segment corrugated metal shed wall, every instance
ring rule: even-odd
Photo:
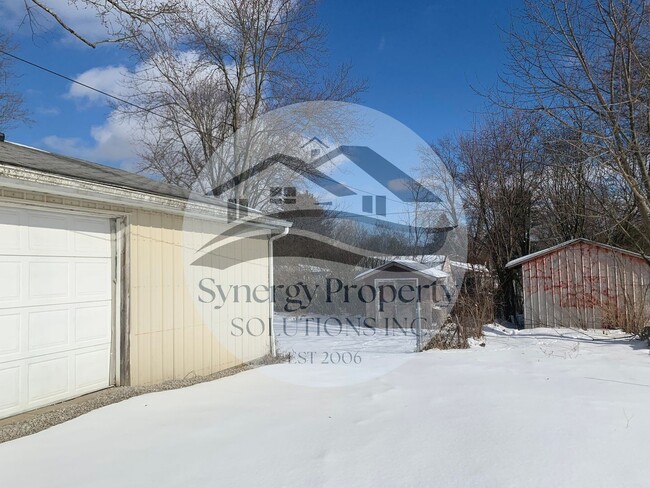
[[[524,297],[525,327],[616,327],[614,323],[607,323],[614,308],[621,310],[629,303],[648,303],[649,298],[650,273],[647,265],[643,259],[590,243],[584,242],[577,242],[522,264],[522,281]]]
[[[211,277],[226,287],[233,285],[268,285],[268,241],[264,239],[242,239],[230,255],[213,255],[212,260],[229,259],[234,265],[223,270],[186,266],[187,259],[211,239],[225,230],[226,224],[207,220],[187,219],[174,215],[138,210],[131,215],[130,231],[131,253],[131,291],[130,330],[131,384],[142,385],[194,375],[204,375],[219,371],[265,355],[269,352],[270,344],[268,332],[256,337],[246,334],[239,337],[232,336],[237,332],[230,324],[232,317],[261,318],[268,322],[269,303],[235,303],[231,299],[218,311],[209,303],[200,309],[196,297],[199,291],[198,284],[202,278]],[[210,314],[211,325],[204,323],[205,313]]]

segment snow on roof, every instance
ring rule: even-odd
[[[447,257],[444,255],[432,255],[414,255],[410,256],[406,255],[379,256],[372,256],[368,258],[371,262],[384,263],[394,261],[412,261],[422,263],[427,265],[430,267],[435,267],[441,271]]]
[[[448,258],[444,255],[432,255],[394,256],[373,256],[368,259],[381,263],[376,266],[361,273],[354,278],[361,279],[380,269],[384,269],[388,264],[395,263],[400,264],[414,271],[436,278],[444,278],[450,275],[442,270],[444,265]],[[483,273],[488,273],[489,269],[485,265],[449,260],[450,267],[454,268]]]
[[[429,276],[435,279],[445,278],[449,276],[448,274],[427,264],[410,259],[393,259],[388,261],[380,266],[366,270],[355,277],[355,280],[359,280],[363,278],[388,267],[392,264],[397,264],[423,275]]]
[[[415,255],[413,256],[397,256],[394,258],[398,259],[409,260],[423,263],[428,264],[440,262],[444,262],[447,257],[444,255]]]
[[[451,266],[462,269],[469,270],[477,272],[482,272],[486,273],[490,271],[485,265],[477,264],[473,264],[464,262],[450,261]]]

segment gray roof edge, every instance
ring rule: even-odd
[[[112,183],[91,178],[79,177],[33,167],[28,164],[22,164],[18,161],[14,162],[5,160],[5,158],[0,159],[0,167],[13,169],[11,177],[16,180],[20,180],[22,175],[30,174],[31,178],[25,181],[34,181],[36,175],[42,175],[51,179],[77,181],[81,183],[93,185],[97,191],[108,190],[102,193],[109,198],[117,191],[127,194],[149,195],[164,200],[176,201],[187,206],[210,207],[224,211],[229,207],[227,203],[207,197],[203,198],[193,198],[190,191],[180,187],[161,182],[120,169],[105,166],[92,162],[53,153],[16,143],[5,141],[0,144],[15,147],[35,153],[40,153],[58,159],[73,161],[77,164],[97,168],[107,168],[125,175],[148,179],[153,183],[162,187],[168,186],[187,193],[187,198],[178,195],[155,190],[122,185],[118,183]],[[282,228],[290,227],[293,223],[267,216],[255,209],[247,207],[250,216],[261,218],[259,223]],[[46,181],[42,181],[51,191],[57,194],[57,185],[52,183],[48,185]],[[139,199],[133,198],[133,205],[138,208]],[[165,206],[160,204],[161,211]]]
[[[205,219],[226,220],[226,209],[220,206],[126,188],[89,181],[23,167],[18,165],[5,164],[0,161],[0,185],[21,190],[44,192],[59,196],[83,198],[92,201],[97,201],[121,206],[159,211],[172,214],[180,214]],[[293,223],[269,217],[252,221],[257,215],[252,213],[249,224],[281,229],[291,227]]]

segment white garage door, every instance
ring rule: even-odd
[[[111,323],[111,257],[110,220],[4,207],[0,209],[0,418],[107,387],[110,381]]]

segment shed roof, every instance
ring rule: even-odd
[[[457,268],[470,271],[485,273],[489,272],[488,268],[484,265],[480,264],[473,264],[465,262],[450,260],[446,255],[428,254],[424,254],[422,255],[411,255],[373,256],[369,257],[371,264],[378,264],[380,266],[389,261],[414,261],[426,265],[430,268],[433,268],[442,271],[447,263],[453,268]]]
[[[579,243],[583,243],[611,250],[612,251],[638,258],[643,259],[641,254],[605,244],[583,238],[577,238],[575,239],[569,240],[546,249],[535,252],[510,261],[506,264],[506,268],[512,268],[517,267],[527,262],[538,258],[545,255],[550,254],[566,247]]]
[[[427,267],[442,270],[447,259],[446,255],[437,255],[431,254],[429,255],[383,255],[369,256],[365,261],[366,263],[364,267],[370,266],[377,267],[383,266],[385,263],[392,262],[402,261],[415,262],[427,265]]]
[[[457,268],[475,272],[480,273],[489,273],[489,269],[485,265],[454,261],[449,261],[452,268],[456,267]]]
[[[385,263],[380,266],[365,271],[356,276],[354,280],[360,280],[375,273],[379,272],[393,265],[397,265],[407,270],[411,271],[436,279],[449,277],[447,273],[433,267],[431,265],[416,261],[407,259],[395,259]]]

